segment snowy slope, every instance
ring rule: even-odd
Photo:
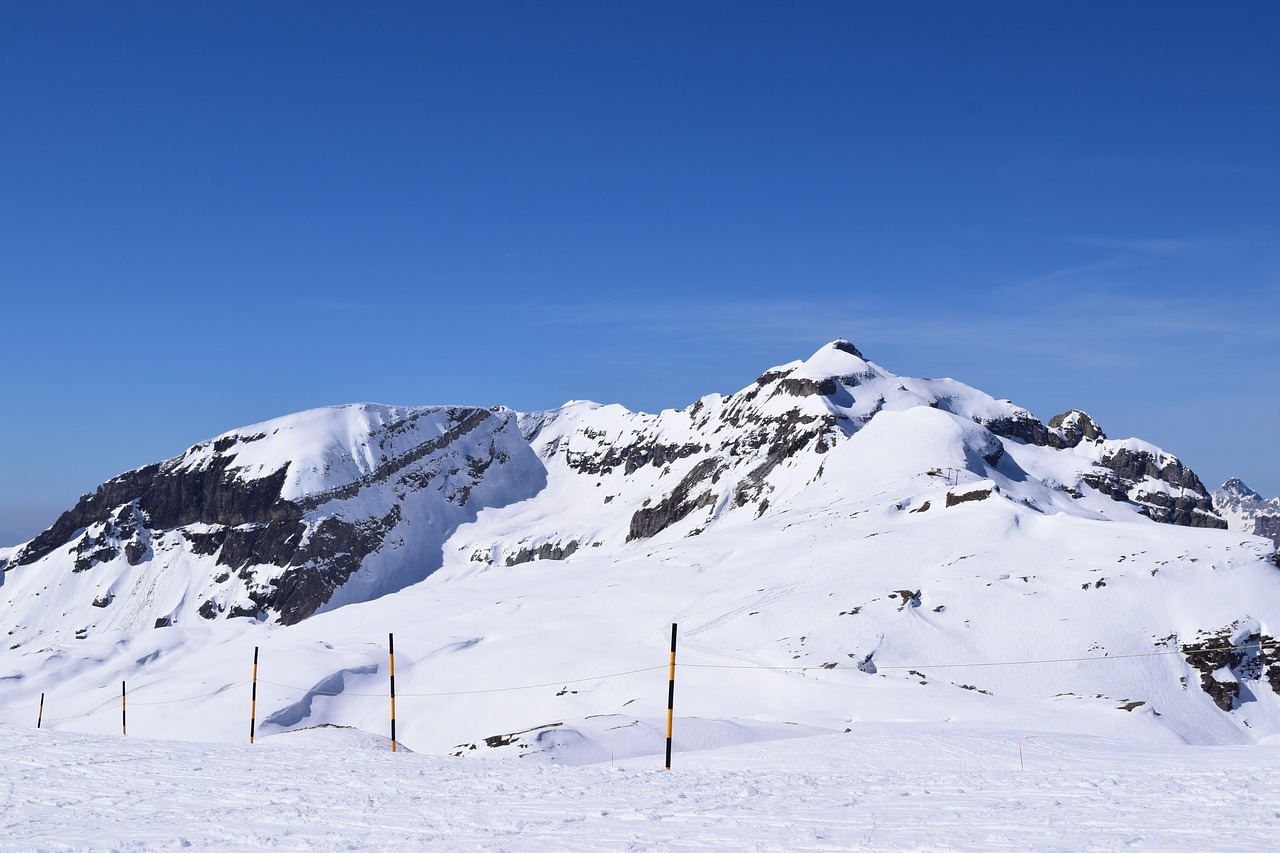
[[[1280,816],[1273,805],[1280,750],[1266,748],[1153,746],[1116,741],[887,724],[858,726],[852,733],[780,741],[677,756],[679,764],[668,774],[653,760],[630,760],[584,768],[513,762],[497,764],[370,750],[371,743],[346,730],[321,730],[275,739],[281,747],[186,744],[0,728],[0,774],[6,781],[4,850],[164,850],[510,850],[988,851],[1173,850],[1258,851],[1280,847]]]
[[[237,431],[103,486],[45,535],[11,554],[0,592],[0,625],[11,638],[0,662],[0,722],[28,725],[43,693],[48,725],[64,732],[119,732],[119,681],[128,681],[130,734],[193,740],[245,740],[252,649],[261,649],[257,730],[264,739],[325,722],[388,733],[388,633],[396,634],[397,737],[418,752],[579,764],[662,753],[670,623],[680,624],[677,744],[688,751],[875,722],[938,722],[1003,731],[1079,732],[1151,743],[1246,743],[1280,732],[1280,666],[1271,647],[1280,618],[1280,581],[1271,541],[1226,528],[1197,477],[1171,454],[1140,440],[1111,441],[1086,414],[1073,410],[1043,423],[1024,410],[955,381],[898,377],[839,340],[805,360],[769,370],[744,390],[653,415],[579,401],[545,413],[365,406],[320,410]]]

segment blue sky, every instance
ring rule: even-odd
[[[54,3],[0,4],[0,274],[4,342],[0,374],[0,544],[27,539],[102,480],[237,426],[316,406],[345,402],[502,404],[532,410],[583,397],[651,411],[744,386],[762,371],[844,336],[895,373],[956,377],[1045,417],[1074,406],[1090,411],[1112,437],[1142,436],[1192,464],[1211,487],[1236,474],[1267,495],[1278,495],[1280,240],[1279,6],[1273,3],[481,3]]]

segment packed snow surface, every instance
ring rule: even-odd
[[[516,761],[480,762],[386,750],[386,743],[357,731],[325,729],[276,736],[257,745],[199,744],[0,728],[0,776],[5,786],[0,845],[5,850],[487,850],[1012,851],[1258,851],[1280,849],[1280,814],[1273,795],[1280,776],[1280,747],[1153,746],[1092,738],[974,730],[934,725],[863,724],[846,733],[675,754],[671,773],[652,757],[574,766]]]

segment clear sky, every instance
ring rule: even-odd
[[[1235,474],[1268,496],[1280,494],[1276,426],[1280,421],[1280,3],[554,2],[0,3],[0,545],[27,539],[102,480],[234,427],[320,405],[349,402],[501,404],[531,410],[582,397],[650,411],[741,388],[767,367],[806,356],[830,339],[846,337],[890,371],[954,377],[1048,417],[1073,406],[1089,410],[1112,437],[1141,436],[1182,457],[1213,487]]]

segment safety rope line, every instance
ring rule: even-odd
[[[172,704],[207,698],[222,693],[227,690],[246,685],[248,681],[231,683],[211,692],[185,697],[164,700],[146,701],[140,701],[130,698],[129,706],[154,706]],[[59,722],[90,717],[101,713],[118,711],[118,706],[113,700],[98,709],[81,714],[61,717],[44,717],[44,722]]]
[[[1101,662],[1125,659],[1180,655],[1188,655],[1241,650],[1259,650],[1280,647],[1279,643],[1255,643],[1198,649],[1182,648],[1174,650],[1158,652],[1049,659],[940,664],[886,665],[873,664],[876,670],[919,670],[934,669],[1037,665],[1079,662]],[[847,664],[808,666],[774,666],[747,664],[694,664],[684,663],[678,665],[687,668],[722,669],[759,669],[776,671],[845,670],[861,670],[861,666]]]
[[[1175,650],[1129,654],[1045,659],[937,664],[891,665],[874,664],[876,670],[908,671],[913,670],[1041,665],[1084,662],[1091,663],[1130,659],[1180,655],[1193,655],[1232,651],[1242,651],[1280,648],[1280,642],[1197,648],[1180,647]],[[427,698],[487,694],[547,688],[603,680],[668,669],[667,664],[624,671],[520,686],[451,691],[398,693],[398,696]],[[752,670],[791,672],[820,671],[863,671],[859,665],[775,666],[752,664],[704,664],[678,663],[677,668]],[[132,706],[158,706],[208,698],[251,683],[247,680],[228,684],[210,692],[186,697],[148,701],[129,700]],[[313,696],[342,696],[383,698],[385,694],[348,691],[325,691],[258,679],[262,683]],[[95,710],[76,715],[44,718],[45,722],[61,722],[85,718],[118,710],[118,706],[112,701]]]
[[[547,688],[564,685],[596,681],[665,669],[665,665],[660,665],[632,670],[567,680],[559,680],[538,684],[496,688],[456,691],[428,692],[407,692],[397,691],[397,697],[439,697],[495,693]],[[364,693],[349,691],[319,691],[308,688],[268,681],[260,679],[259,683],[307,693],[313,696],[335,696],[384,697],[384,693]]]

